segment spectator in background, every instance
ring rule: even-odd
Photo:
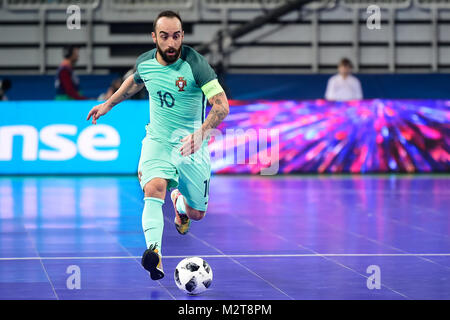
[[[56,95],[55,100],[85,100],[89,98],[82,96],[79,90],[79,81],[78,77],[74,74],[73,68],[76,64],[79,58],[79,47],[71,45],[65,47],[63,55],[64,59],[61,64],[58,70],[55,81]]]
[[[117,78],[113,80],[110,86],[107,91],[108,92],[103,93],[98,97],[98,101],[105,101],[107,100],[119,89],[123,82],[121,78]]]
[[[350,60],[344,57],[339,63],[338,68],[338,73],[330,78],[328,82],[325,95],[325,99],[335,101],[340,101],[359,100],[363,99],[363,95],[361,85],[359,80],[351,74],[352,68],[352,64]]]
[[[0,80],[0,101],[6,101],[8,100],[8,96],[7,98],[6,93],[11,87],[11,81],[8,79],[2,79],[4,80]]]

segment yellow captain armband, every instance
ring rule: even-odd
[[[202,86],[201,88],[207,99],[209,99],[214,96],[224,91],[219,82],[217,79],[215,79],[211,81]]]

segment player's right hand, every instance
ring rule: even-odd
[[[105,103],[101,103],[103,104],[98,105],[91,109],[87,117],[87,119],[88,121],[91,117],[92,115],[92,122],[93,124],[97,124],[97,119],[104,115],[111,110],[111,107]]]

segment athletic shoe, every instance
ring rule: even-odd
[[[162,258],[158,251],[158,249],[156,249],[156,245],[154,245],[149,247],[143,254],[141,263],[144,268],[145,269],[150,272],[150,276],[152,280],[158,280],[164,277],[164,273],[162,263]]]
[[[171,195],[171,199],[173,203],[175,213],[175,217],[174,222],[177,230],[180,234],[184,235],[188,233],[190,227],[191,221],[187,215],[185,214],[180,214],[177,209],[176,206],[176,202],[178,198],[181,194],[178,189],[176,189],[172,191]]]

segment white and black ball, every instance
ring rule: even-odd
[[[188,294],[193,295],[199,294],[207,290],[210,286],[212,282],[213,277],[213,273],[211,268],[206,261],[199,257],[190,257],[186,258],[179,262],[175,270],[174,275],[175,282],[179,289],[183,291]]]

